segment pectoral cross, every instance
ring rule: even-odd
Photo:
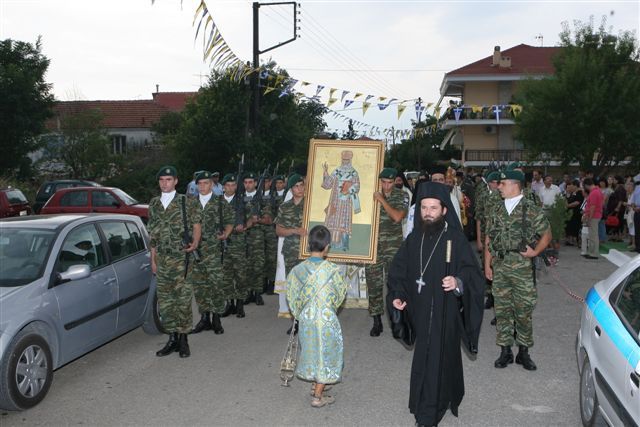
[[[418,292],[420,295],[422,287],[425,286],[426,283],[423,281],[422,277],[421,277],[417,279],[416,282],[418,285]]]

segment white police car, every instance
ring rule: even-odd
[[[620,253],[612,254],[612,260],[620,267],[607,278],[594,285],[587,294],[581,318],[581,326],[576,339],[576,351],[580,376],[580,409],[582,421],[584,425],[638,426],[640,422],[640,255],[630,258]]]

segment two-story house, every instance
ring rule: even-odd
[[[530,78],[541,78],[554,74],[553,57],[562,49],[558,47],[537,47],[521,44],[501,52],[500,47],[496,46],[492,55],[444,74],[440,90],[441,99],[448,96],[459,99],[450,101],[443,127],[449,130],[442,142],[441,148],[450,143],[461,147],[462,155],[461,163],[466,166],[485,166],[491,161],[505,161],[524,160],[526,155],[520,142],[514,138],[514,117],[520,112],[522,107],[514,103],[514,95],[517,91],[519,81]]]

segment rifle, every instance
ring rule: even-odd
[[[270,168],[270,164],[264,170],[259,179],[257,184],[256,193],[253,198],[252,209],[252,215],[259,217],[261,211],[262,199],[264,195],[264,182]]]
[[[185,204],[186,196],[183,196],[181,202],[182,218],[183,224],[183,228],[182,243],[185,248],[191,245],[193,241],[193,238],[188,228],[186,213],[186,208]],[[184,263],[185,267],[184,278],[186,279],[188,272],[189,262],[192,255],[195,262],[199,263],[201,260],[200,254],[198,248],[190,253],[185,253],[185,259]]]
[[[219,215],[219,232],[220,234],[224,233],[224,217],[223,213],[224,205],[224,196],[219,196],[218,202],[219,201],[218,205]],[[224,254],[227,248],[229,239],[224,240],[220,240],[221,254],[221,263],[223,260]]]
[[[236,176],[237,187],[234,196],[233,202],[236,215],[235,224],[238,225],[245,225],[245,216],[244,195],[245,191],[244,186],[242,175],[244,172],[244,155],[243,153],[239,162],[238,169]]]
[[[269,203],[271,207],[272,219],[274,219],[277,213],[277,199],[276,178],[278,173],[279,167],[279,163],[278,161],[275,167],[269,192]]]

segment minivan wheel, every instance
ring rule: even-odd
[[[7,410],[22,410],[30,408],[42,401],[48,392],[53,378],[53,366],[50,348],[45,339],[28,328],[18,334],[7,351],[0,367],[0,407]]]
[[[158,335],[166,333],[163,326],[158,304],[157,291],[153,296],[145,321],[142,327],[144,332],[150,335]]]

